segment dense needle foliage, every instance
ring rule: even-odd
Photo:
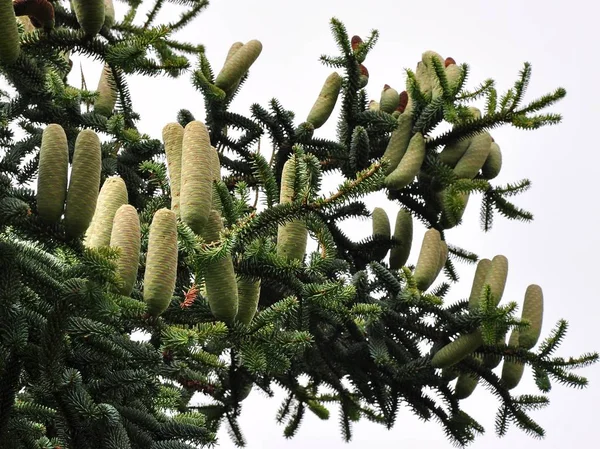
[[[208,62],[202,45],[178,41],[171,37],[207,8],[207,0],[126,0],[128,14],[104,22],[98,32],[89,32],[94,1],[15,0],[18,36],[12,34],[9,0],[0,0],[0,78],[9,91],[0,91],[0,447],[5,448],[127,448],[184,449],[215,443],[219,425],[227,425],[237,446],[246,444],[238,421],[244,398],[256,387],[271,395],[276,384],[288,393],[276,417],[289,437],[295,435],[306,412],[327,420],[331,406],[341,409],[341,433],[349,441],[353,423],[364,418],[392,428],[400,405],[408,406],[420,419],[436,419],[452,442],[465,446],[484,428],[461,409],[460,396],[468,396],[479,382],[500,401],[495,430],[501,436],[511,423],[536,437],[545,433],[528,413],[547,404],[552,381],[578,388],[588,383],[572,371],[596,362],[597,353],[565,358],[554,355],[568,328],[563,320],[533,349],[506,341],[512,328],[526,333],[529,323],[519,319],[517,302],[503,301],[493,285],[480,286],[472,301],[451,299],[451,285],[457,281],[455,262],[477,263],[478,255],[445,241],[445,230],[460,223],[467,195],[482,195],[481,224],[488,231],[498,213],[505,219],[530,220],[533,216],[511,200],[530,186],[528,179],[498,186],[489,175],[492,165],[471,176],[461,176],[445,151],[504,124],[527,130],[560,123],[560,114],[543,112],[567,94],[561,88],[525,105],[523,99],[532,73],[526,63],[512,89],[500,94],[491,78],[474,87],[467,87],[468,64],[455,65],[453,78],[447,68],[454,62],[426,55],[416,71],[406,70],[406,92],[395,99],[393,90],[369,103],[367,56],[379,37],[375,31],[363,41],[350,36],[342,23],[332,18],[331,29],[340,53],[320,59],[339,74],[330,79],[340,108],[336,137],[319,136],[317,118],[302,121],[277,100],[257,100],[247,115],[229,110],[231,102],[249,74],[247,67],[229,89],[222,89],[224,76]],[[222,172],[213,182],[213,209],[217,203],[224,227],[215,240],[194,232],[183,219],[177,222],[178,251],[175,290],[164,313],[148,314],[143,292],[151,222],[157,210],[172,207],[172,175],[167,168],[164,143],[138,131],[140,118],[128,90],[128,75],[190,77],[204,99],[210,144],[217,150]],[[109,246],[91,247],[66,231],[64,218],[53,224],[40,218],[36,187],[43,133],[49,124],[60,124],[67,138],[71,165],[79,133],[86,128],[101,136],[101,184],[114,175],[124,179],[129,203],[139,212],[141,243],[138,272],[132,294],[124,296],[117,263],[121,251]],[[364,197],[380,190],[417,221],[437,232],[450,254],[437,269],[438,283],[421,288],[428,265],[392,267],[386,255],[405,244],[396,236],[378,234],[356,242],[339,227],[342,221],[371,216]],[[208,300],[205,282],[223,260],[232,260],[239,286],[260,285],[258,310],[250,323],[217,321]],[[409,117],[408,136],[422,135],[425,151],[413,177],[399,189],[389,183],[390,161],[383,157],[404,117]],[[104,92],[67,84],[73,53],[106,62],[107,80]],[[278,252],[278,231],[291,223],[306,229],[319,248],[299,260]],[[540,392],[515,396],[497,364],[530,366]],[[479,343],[449,368],[438,369],[433,355],[450,343],[475,333]],[[321,191],[322,179],[335,172],[344,174],[344,181],[333,194]],[[180,8],[181,18],[175,23],[155,23],[160,8]],[[177,117],[163,117],[164,123],[177,122],[184,127],[196,119],[183,108]],[[258,151],[261,139],[273,148],[270,160]],[[106,89],[117,98],[106,110]],[[485,105],[479,116],[469,108],[478,102]],[[182,165],[188,179],[201,175]],[[442,123],[451,125],[448,132],[436,131]],[[293,171],[284,169],[292,157]]]

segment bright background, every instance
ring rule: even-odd
[[[509,258],[510,270],[504,301],[514,300],[521,304],[527,284],[540,283],[545,293],[544,337],[560,318],[566,318],[571,326],[559,354],[568,357],[600,349],[597,329],[600,309],[595,289],[600,243],[597,231],[599,211],[597,194],[600,160],[592,134],[597,124],[599,62],[597,48],[600,37],[591,2],[548,0],[488,2],[471,0],[403,2],[399,1],[305,0],[298,2],[267,0],[216,0],[177,38],[204,44],[209,61],[218,73],[232,42],[259,39],[265,47],[231,110],[249,115],[249,106],[256,101],[265,107],[273,96],[296,113],[297,124],[304,120],[330,70],[318,62],[320,54],[338,54],[329,27],[330,17],[338,17],[351,33],[366,37],[372,28],[380,30],[380,40],[365,62],[370,74],[368,93],[376,101],[385,82],[400,91],[404,89],[404,68],[415,68],[423,52],[429,49],[471,65],[470,88],[491,77],[495,79],[500,93],[512,86],[524,61],[532,62],[533,77],[525,102],[562,86],[568,90],[567,98],[551,109],[564,115],[563,124],[526,133],[506,126],[492,132],[504,155],[503,171],[494,182],[500,184],[530,178],[533,188],[515,200],[517,205],[535,213],[535,222],[528,224],[506,220],[498,215],[491,233],[484,234],[479,227],[479,196],[472,196],[461,227],[446,233],[450,242],[488,258],[501,253]],[[390,431],[365,421],[354,426],[354,438],[348,445],[341,440],[336,409],[325,423],[308,412],[296,438],[286,441],[274,417],[283,395],[270,399],[256,389],[245,402],[241,422],[250,449],[325,447],[329,449],[379,447],[422,447],[443,449],[451,447],[437,421],[422,423],[405,408],[399,413],[396,426]],[[463,405],[488,431],[471,446],[476,449],[590,447],[596,438],[597,405],[600,398],[600,369],[595,366],[580,373],[588,377],[592,386],[581,392],[555,384],[550,394],[551,406],[532,415],[548,431],[545,440],[535,440],[513,427],[502,440],[494,435],[494,419],[498,403],[481,385]],[[142,114],[140,129],[158,139],[165,124],[176,119],[177,110],[187,107],[199,120],[204,118],[202,98],[185,76],[176,80],[131,78],[130,87],[136,110]],[[475,266],[458,265],[462,279],[449,296],[449,300],[468,297]],[[100,62],[84,61],[83,68],[89,88],[95,86],[100,74]],[[367,205],[385,207],[393,223],[398,206],[375,194]],[[359,239],[371,234],[371,222],[363,221],[348,232]],[[537,393],[528,370],[515,393]],[[415,263],[424,228],[419,225],[409,263]],[[331,119],[316,135],[335,138],[335,119]],[[176,20],[180,8],[169,5],[158,18]],[[220,435],[221,448],[234,447],[224,428]],[[79,86],[80,78],[77,61],[69,82]],[[122,16],[125,4],[115,1],[117,16]],[[326,185],[326,192],[334,189],[340,178]]]

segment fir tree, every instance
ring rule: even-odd
[[[205,0],[154,0],[141,26],[135,20],[142,0],[129,0],[126,17],[114,17],[111,1],[0,0],[0,74],[13,93],[0,91],[0,441],[3,448],[133,448],[180,449],[213,444],[219,425],[227,425],[236,444],[245,445],[238,421],[243,401],[254,387],[271,394],[274,383],[288,392],[276,418],[285,424],[285,436],[294,436],[307,410],[326,420],[331,406],[340,407],[342,438],[350,440],[353,423],[363,418],[392,427],[401,402],[426,421],[435,418],[455,444],[466,445],[484,428],[462,410],[460,400],[470,395],[479,382],[500,400],[495,431],[502,436],[511,423],[536,437],[545,433],[529,412],[547,404],[551,381],[582,388],[588,381],[572,371],[596,362],[596,352],[567,358],[554,355],[568,328],[562,319],[537,347],[543,298],[537,286],[528,289],[520,318],[517,303],[499,304],[507,275],[505,258],[483,259],[446,241],[445,230],[460,224],[469,195],[482,194],[481,223],[487,232],[498,213],[506,219],[531,220],[532,215],[509,200],[529,187],[527,179],[500,186],[492,181],[502,167],[500,149],[489,133],[502,124],[530,130],[560,122],[560,115],[544,111],[567,94],[561,88],[525,105],[523,99],[532,74],[526,63],[512,88],[500,95],[491,79],[468,89],[469,66],[427,51],[415,70],[407,69],[406,90],[399,92],[388,86],[373,102],[367,97],[368,71],[363,63],[379,37],[375,31],[364,40],[350,36],[342,23],[332,18],[331,29],[340,53],[320,59],[332,69],[310,114],[303,122],[276,99],[252,105],[248,116],[230,110],[230,103],[247,79],[251,65],[260,62],[261,42],[233,43],[225,65],[217,72],[204,55],[204,46],[175,40],[171,35],[191,22],[209,3]],[[128,90],[128,74],[177,77],[188,73],[205,100],[206,120],[201,124],[186,109],[166,120],[161,141],[137,131],[139,119]],[[356,242],[339,228],[342,220],[371,216],[364,196],[384,190],[400,209],[393,234],[385,210],[374,215],[373,237]],[[80,54],[105,62],[102,80],[96,91],[67,84],[71,54]],[[470,300],[449,301],[451,284],[458,281],[454,262],[478,262]],[[416,267],[404,266],[411,247],[413,217],[429,227]],[[532,367],[539,394],[512,395],[526,364]],[[341,103],[336,139],[318,136],[318,128],[331,117],[336,101]],[[320,182],[334,171],[346,177],[335,193],[323,194]],[[176,5],[183,10],[177,23],[156,23],[158,10]],[[269,160],[258,152],[261,137],[267,135],[274,152]],[[307,237],[317,241],[319,250],[306,254]],[[448,132],[435,131],[442,122],[452,126]],[[484,99],[483,112],[471,105]],[[447,280],[434,285],[442,270]]]

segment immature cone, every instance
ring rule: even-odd
[[[387,160],[389,164],[385,171],[386,176],[392,173],[397,167],[407,150],[412,134],[413,118],[411,113],[401,115],[397,118],[398,126],[392,133],[385,151],[382,158]]]
[[[14,12],[16,16],[26,16],[29,18],[32,25],[37,28],[44,27],[47,31],[55,27],[54,6],[47,0],[15,0],[13,3]]]
[[[400,99],[398,91],[385,84],[383,90],[381,94],[380,103],[380,109],[383,111],[391,114],[398,107]]]
[[[180,200],[180,212],[181,218],[196,234],[201,234],[210,213],[212,202],[213,176],[210,162],[212,149],[209,134],[205,125],[199,121],[192,121],[185,127],[182,146]]]
[[[117,272],[122,280],[122,284],[118,291],[121,295],[130,296],[137,277],[139,262],[141,239],[140,223],[137,211],[132,205],[124,204],[116,212],[113,223],[110,241],[110,246],[115,247],[120,249],[120,256],[117,265]]]
[[[455,388],[454,397],[460,400],[465,399],[471,395],[474,391],[478,383],[478,377],[473,374],[465,374],[467,373],[459,375]]]
[[[217,182],[221,180],[221,171],[220,160],[218,152],[215,147],[211,147],[210,158],[211,169],[212,177],[212,182]],[[221,213],[222,206],[220,197],[216,189],[216,187],[213,183],[213,196],[212,209],[216,210]]]
[[[277,255],[287,260],[303,260],[306,251],[308,232],[304,223],[299,220],[294,220],[279,226],[278,230],[277,245]],[[294,196],[295,170],[296,160],[296,156],[292,156],[284,165],[282,173],[281,183],[280,202],[283,204],[291,202]]]
[[[369,78],[369,73],[366,67],[362,64],[360,64],[359,68],[360,72],[359,81],[359,88],[363,88],[367,86]]]
[[[427,51],[422,54],[422,59],[417,65],[417,69],[415,73],[418,82],[422,92],[426,95],[432,93],[433,98],[435,98],[441,94],[441,90],[434,67],[432,62],[432,58],[436,58],[444,66],[444,60],[439,54],[433,51]]]
[[[143,298],[147,305],[148,312],[153,316],[158,316],[166,310],[170,303],[174,292],[176,282],[178,259],[177,232],[177,220],[174,212],[164,208],[155,212],[149,231],[147,256],[144,277],[144,285]]]
[[[354,35],[351,39],[351,47],[353,51],[356,51],[361,43],[363,43],[363,41],[361,37],[357,35]]]
[[[105,8],[105,19],[104,24],[107,28],[111,28],[114,25],[115,21],[115,11],[114,7],[113,0],[104,0]]]
[[[312,107],[307,117],[306,121],[312,123],[315,129],[321,127],[327,120],[330,116],[334,108],[338,98],[342,83],[342,77],[336,72],[334,72],[329,75],[324,83],[319,95],[316,101]]]
[[[447,368],[459,362],[472,353],[484,343],[479,329],[469,334],[465,334],[460,336],[456,339],[439,350],[433,357],[431,362],[433,367],[438,368]]]
[[[11,65],[15,63],[20,53],[20,39],[14,10],[12,0],[0,0],[0,28],[2,35],[0,41],[0,65]]]
[[[525,366],[522,363],[505,360],[503,364],[501,379],[507,389],[514,389],[519,383],[523,375]],[[509,339],[508,346],[513,348],[518,347],[519,335],[519,330],[514,328]]]
[[[58,222],[62,216],[67,193],[69,154],[67,138],[63,128],[57,124],[50,124],[43,130],[39,161],[39,172],[37,186],[37,207],[40,219],[44,222],[50,224]]]
[[[216,319],[228,323],[232,323],[238,312],[238,290],[232,258],[229,253],[226,256],[215,261],[209,263],[205,266],[204,271],[206,290],[209,306]],[[223,228],[222,220],[220,215],[217,211],[212,210],[209,215],[203,236],[207,243],[215,242],[219,240],[219,235]]]
[[[78,134],[75,144],[71,173],[67,195],[65,213],[65,226],[67,234],[73,237],[78,237],[84,234],[93,218],[96,206],[101,177],[101,146],[100,139],[93,130],[85,129]]]
[[[486,179],[491,180],[498,176],[501,170],[502,164],[502,154],[499,146],[496,142],[492,142],[489,154],[482,168],[482,176]]]
[[[446,77],[448,82],[450,86],[455,86],[460,78],[462,74],[462,68],[459,66],[455,64],[451,64],[447,66],[446,65],[445,71]]]
[[[374,100],[370,100],[369,104],[368,105],[368,110],[371,111],[379,111],[380,109],[380,103]]]
[[[519,331],[518,345],[526,349],[531,349],[536,345],[541,333],[541,331],[543,320],[543,293],[541,287],[535,284],[531,284],[527,288],[524,301],[521,319],[530,321],[530,326]]]
[[[440,193],[442,204],[442,214],[440,218],[440,221],[444,229],[450,229],[458,225],[461,221],[467,206],[470,194],[467,192],[456,192],[451,195],[449,191],[446,189]]]
[[[259,56],[262,50],[262,45],[260,41],[256,40],[251,40],[234,52],[229,59],[227,59],[221,71],[216,78],[215,85],[226,92],[231,90],[240,80]]]
[[[434,280],[438,276],[443,269],[445,265],[448,258],[449,250],[446,242],[442,240],[440,240],[440,251],[439,260]]]
[[[235,320],[246,325],[250,324],[256,312],[259,301],[260,293],[261,280],[250,280],[246,278],[238,277],[237,283],[238,295],[238,310]]]
[[[236,42],[231,45],[231,46],[226,57],[225,62],[226,62],[231,59],[234,54],[241,48],[245,45],[241,42]],[[241,81],[241,78],[233,84],[229,89],[225,91],[227,96],[229,96],[234,93],[237,89]],[[226,130],[224,134],[226,135]]]
[[[103,115],[107,117],[111,115],[115,106],[117,100],[118,94],[114,84],[114,79],[112,69],[106,64],[105,64],[97,87],[98,95],[94,103],[94,112]]]
[[[89,36],[94,36],[100,31],[105,21],[105,0],[71,0],[71,3],[78,21],[83,31]]]
[[[226,57],[225,61],[226,61],[230,60],[233,55],[241,48],[245,45],[243,43],[238,41],[239,42],[234,42],[231,46]]]
[[[539,338],[541,332],[543,313],[543,295],[542,290],[536,283],[528,286],[525,295],[521,320],[529,320],[530,326],[520,330],[514,329],[511,334],[508,345],[510,347],[519,347],[529,350],[535,346]],[[525,367],[522,363],[505,360],[502,372],[502,381],[508,389],[515,388],[521,380]]]
[[[408,210],[401,208],[397,215],[395,225],[394,234],[394,238],[400,242],[400,245],[392,248],[390,254],[389,265],[391,269],[399,269],[405,265],[408,259],[412,245],[413,233],[413,225],[412,216]]]
[[[124,180],[118,176],[114,176],[106,179],[99,193],[94,215],[85,237],[84,245],[89,248],[97,248],[110,245],[113,223],[116,212],[123,205],[128,203],[128,192]]]
[[[481,259],[478,263],[474,277],[470,294],[469,299],[469,307],[472,309],[477,307],[480,301],[481,297],[481,293],[484,286],[487,276],[492,265],[492,261],[488,259]]]
[[[422,165],[426,152],[425,141],[423,136],[420,132],[413,135],[409,142],[406,152],[393,172],[385,178],[385,183],[388,188],[400,190],[410,184],[418,173]]]
[[[469,146],[454,168],[454,172],[458,178],[472,179],[479,173],[490,153],[492,141],[490,134],[486,132],[483,132],[473,137],[470,142]]]
[[[391,235],[391,228],[389,219],[387,214],[383,208],[377,207],[373,210],[372,219],[372,228],[373,236],[377,236],[384,237],[389,239]],[[383,259],[387,255],[388,249],[384,248],[377,251],[374,255],[375,259],[379,261]]]
[[[184,129],[178,122],[170,123],[163,127],[162,134],[162,138],[164,145],[167,163],[171,194],[171,209],[179,218],[180,206],[180,195],[182,150]]]
[[[455,167],[458,162],[463,156],[467,150],[471,142],[471,139],[464,139],[459,141],[445,146],[439,154],[439,158],[441,162],[453,168]]]
[[[442,249],[440,234],[436,229],[432,228],[425,232],[420,252],[413,276],[418,288],[423,291],[427,290],[435,280],[436,276],[437,278],[439,262],[441,258],[440,253]]]
[[[506,283],[508,272],[508,261],[506,257],[502,255],[497,255],[492,260],[490,268],[486,277],[484,286],[486,285],[490,285],[490,289],[495,305],[498,305],[502,298]]]

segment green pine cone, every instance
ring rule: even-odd
[[[391,269],[401,269],[406,263],[410,253],[413,237],[413,222],[411,213],[403,208],[399,210],[396,219],[394,233],[394,238],[400,242],[400,245],[392,248],[390,254],[389,265]]]
[[[375,112],[380,110],[380,103],[375,100],[370,100],[370,101],[368,105],[368,109],[369,111],[373,111]]]
[[[423,291],[427,290],[435,280],[437,276],[440,258],[440,252],[442,251],[440,233],[435,229],[431,228],[425,232],[418,260],[414,272],[414,279],[418,288]]]
[[[389,218],[387,214],[383,208],[377,207],[373,210],[372,217],[372,230],[373,236],[382,236],[389,239],[391,235],[391,228]],[[388,250],[386,249],[382,249],[375,252],[374,257],[379,261],[386,257]]]
[[[541,287],[535,284],[531,284],[527,288],[524,301],[521,319],[530,321],[530,325],[527,329],[520,329],[518,341],[519,346],[529,350],[536,345],[540,336],[543,322],[543,293]]]
[[[499,146],[496,142],[492,142],[490,149],[490,152],[482,168],[482,174],[484,178],[489,180],[493,179],[498,176],[501,170],[502,164],[502,154]]]
[[[474,277],[470,294],[469,299],[469,307],[473,308],[477,307],[480,301],[482,289],[484,288],[486,278],[492,265],[492,261],[488,259],[481,259],[478,263]]]
[[[231,46],[226,57],[225,62],[226,62],[231,59],[234,54],[244,45],[242,42],[236,42],[231,45]],[[241,81],[241,78],[233,84],[229,89],[224,92],[226,92],[226,96],[231,96],[237,89]]]
[[[226,61],[230,60],[235,53],[241,48],[245,45],[243,43],[238,41],[239,42],[234,42],[231,46],[226,57],[225,61]]]
[[[492,260],[491,265],[485,280],[485,285],[490,284],[491,293],[494,299],[495,304],[498,305],[502,298],[506,283],[508,272],[508,261],[506,257],[502,255],[497,255]]]
[[[308,236],[308,232],[304,223],[299,220],[294,220],[279,226],[278,230],[277,245],[277,255],[287,260],[303,260],[306,250]],[[296,156],[292,156],[284,165],[282,173],[280,197],[280,204],[288,203],[292,201],[294,193]]]
[[[483,357],[483,365],[488,368],[493,369],[497,367],[500,363],[502,361],[502,357],[500,355],[494,354],[485,354]],[[499,337],[496,343],[502,346],[505,342],[505,337],[503,336],[504,337]]]
[[[450,229],[458,225],[461,221],[467,206],[470,195],[468,192],[456,192],[452,197],[447,188],[438,194],[441,196],[441,205],[442,213],[440,219],[442,225],[444,229]]]
[[[438,265],[434,279],[437,278],[443,269],[445,265],[448,258],[449,250],[446,242],[442,240],[440,240],[440,255]]]
[[[412,137],[409,142],[406,152],[393,172],[385,178],[385,183],[388,188],[399,190],[409,185],[414,179],[419,172],[426,154],[425,140],[421,133],[415,133]]]
[[[18,58],[20,53],[20,38],[12,1],[10,0],[0,0],[0,27],[2,35],[0,42],[0,65],[6,65],[6,66],[14,64]]]
[[[445,146],[443,150],[439,154],[439,158],[441,162],[453,168],[455,167],[458,162],[466,152],[471,142],[471,139],[464,139],[451,144]]]
[[[458,363],[473,352],[483,344],[483,340],[479,329],[471,333],[459,336],[459,337],[439,350],[432,358],[432,365],[436,368],[447,368]]]
[[[483,166],[491,150],[492,139],[489,133],[484,132],[477,135],[472,138],[469,146],[454,168],[454,172],[458,178],[473,179],[479,172]]]
[[[212,168],[210,163],[212,150],[209,133],[205,125],[199,121],[191,121],[185,128],[183,137],[181,167],[180,208],[181,219],[197,234],[201,234],[210,214],[212,202],[213,182]]]
[[[136,210],[132,205],[124,204],[116,211],[113,223],[110,241],[110,246],[120,248],[121,253],[117,264],[118,268],[117,271],[123,283],[119,289],[119,293],[126,296],[131,294],[137,277],[140,254],[141,236],[139,216]]]
[[[105,19],[104,24],[107,28],[111,28],[114,25],[115,21],[115,11],[114,7],[113,0],[104,0],[105,6]]]
[[[215,81],[215,85],[226,92],[231,91],[249,69],[259,56],[262,50],[262,45],[260,41],[256,40],[251,40],[236,50],[230,49],[231,56],[226,61],[221,71],[218,75]]]
[[[503,365],[501,379],[504,384],[508,389],[512,389],[516,387],[519,383],[523,375],[525,366],[521,363],[515,362],[509,360],[505,360]],[[513,329],[508,344],[509,347],[518,347],[519,335],[518,329]]]
[[[227,254],[226,256],[217,260],[207,264],[204,268],[204,274],[207,297],[210,309],[216,319],[228,323],[232,323],[238,312],[238,288],[231,254]],[[219,240],[219,235],[223,228],[222,220],[219,211],[211,210],[203,235],[204,239],[209,243],[214,242]]]
[[[259,301],[260,293],[261,280],[250,280],[246,278],[238,277],[237,281],[238,297],[239,301],[238,310],[236,317],[236,321],[240,322],[248,326],[256,313]]]
[[[415,74],[419,83],[422,92],[426,95],[430,93],[432,94],[432,98],[434,99],[442,93],[435,71],[432,61],[431,62],[432,57],[436,58],[444,67],[444,59],[437,53],[433,51],[427,51],[422,54],[422,59],[417,65],[417,70]]]
[[[315,129],[321,127],[328,119],[333,111],[342,85],[342,77],[336,72],[332,72],[327,78],[316,101],[312,107],[307,117],[306,121],[312,123]]]
[[[116,212],[123,205],[128,203],[128,193],[125,183],[121,177],[117,176],[113,176],[106,179],[97,198],[97,202],[94,215],[85,236],[84,245],[89,248],[97,248],[110,245],[113,223]]]
[[[39,172],[37,186],[37,208],[40,219],[47,224],[51,224],[59,222],[63,213],[67,192],[69,157],[68,143],[66,135],[62,127],[57,124],[50,124],[43,130],[39,161]]]
[[[67,195],[65,213],[65,226],[67,234],[72,237],[82,236],[86,231],[92,220],[96,206],[101,177],[101,143],[99,138],[93,130],[85,129],[78,134],[75,144],[71,173]]]
[[[174,212],[166,208],[162,208],[155,212],[149,231],[147,256],[144,277],[144,283],[143,298],[147,305],[148,313],[153,316],[159,316],[168,308],[174,292],[176,281],[178,260],[177,219]]]
[[[395,170],[406,152],[412,136],[412,129],[413,123],[412,118],[412,114],[408,113],[403,113],[397,118],[398,126],[392,133],[384,154],[382,159],[386,159],[390,165],[386,168],[385,175],[387,176]]]
[[[218,152],[215,147],[211,147],[210,158],[211,169],[212,177],[213,182],[217,182],[221,180],[221,171],[220,160]],[[216,186],[213,183],[213,196],[212,209],[221,212],[222,208],[220,196],[216,190]]]
[[[456,64],[451,64],[445,67],[445,69],[446,77],[450,86],[455,86],[462,74],[462,70],[460,66]]]
[[[105,0],[71,0],[72,5],[78,22],[85,33],[89,36],[94,36],[100,31],[105,21]]]
[[[399,104],[399,95],[398,91],[385,84],[380,99],[380,110],[387,113],[391,114],[395,111]]]
[[[171,209],[179,218],[180,212],[181,165],[184,129],[177,121],[164,126],[162,130],[162,138],[164,145],[167,163],[171,194]]]
[[[478,383],[478,376],[471,374],[459,374],[455,387],[454,396],[455,398],[460,400],[468,398],[472,394],[476,388]]]
[[[112,114],[118,97],[118,93],[114,85],[114,79],[112,71],[108,65],[104,65],[97,89],[99,95],[94,102],[94,112],[108,117]]]

